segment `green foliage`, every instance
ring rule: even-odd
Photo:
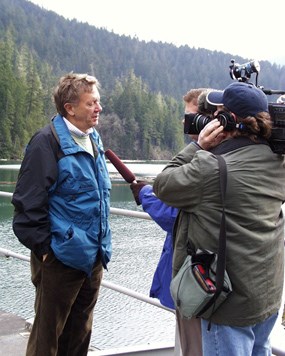
[[[0,0],[0,158],[22,158],[25,147],[33,133],[48,122],[55,113],[52,97],[53,88],[61,75],[71,71],[93,74],[101,81],[101,99],[104,107],[98,128],[103,140],[105,148],[111,148],[121,157],[127,159],[169,159],[184,146],[183,126],[181,122],[183,111],[182,97],[189,89],[200,87],[223,88],[231,82],[228,69],[232,55],[203,49],[195,49],[188,46],[177,47],[171,44],[140,41],[136,38],[118,35],[75,20],[67,20],[51,11],[47,11],[25,0]],[[259,79],[264,88],[283,89],[285,78],[285,68],[265,62],[261,62],[262,71]],[[236,62],[243,63],[250,60],[235,56]]]
[[[166,159],[171,158],[173,154],[183,147],[183,142],[182,125],[177,118],[181,117],[182,106],[179,106],[176,100],[172,98],[163,97],[161,93],[152,93],[143,82],[142,79],[135,76],[133,71],[130,71],[129,75],[116,84],[114,90],[110,94],[110,98],[106,98],[107,102],[112,103],[112,108],[116,113],[116,115],[107,115],[101,114],[100,124],[98,129],[102,137],[105,147],[110,148],[125,159]]]
[[[22,158],[24,148],[33,132],[46,122],[43,111],[44,104],[40,78],[37,73],[36,64],[33,58],[26,49],[17,49],[11,32],[7,31],[4,41],[0,41],[0,136],[0,158]]]

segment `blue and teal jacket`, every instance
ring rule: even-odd
[[[12,202],[15,207],[15,213],[13,221],[13,230],[20,241],[39,256],[48,253],[51,248],[57,258],[66,265],[85,272],[89,275],[96,260],[100,258],[105,269],[111,257],[111,233],[109,223],[110,197],[111,182],[108,173],[102,143],[98,132],[94,129],[91,138],[95,154],[95,158],[75,143],[62,117],[58,114],[52,121],[53,129],[50,124],[36,133],[28,144],[22,164]]]
[[[173,240],[172,233],[175,220],[179,209],[168,206],[159,199],[158,199],[154,193],[151,185],[146,185],[140,190],[139,199],[142,205],[143,210],[148,213],[151,217],[163,230],[167,232],[162,251],[157,267],[154,274],[152,284],[150,290],[150,297],[157,298],[159,299],[161,304],[171,309],[175,309],[173,300],[170,293],[170,284],[172,277]]]

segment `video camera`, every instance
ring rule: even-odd
[[[254,60],[240,65],[233,60],[231,60],[230,71],[230,75],[232,79],[244,82],[248,82],[251,77],[251,74],[256,73],[256,82],[255,86],[260,88],[266,95],[277,94],[281,94],[276,103],[269,103],[268,108],[272,122],[272,131],[271,136],[268,141],[273,152],[279,154],[285,154],[285,91],[265,89],[257,85],[257,80],[260,69],[259,62]],[[224,127],[224,131],[231,131],[237,128],[242,128],[242,124],[238,125],[232,120],[232,116],[226,112],[220,112],[214,117],[213,115],[205,116],[202,114],[185,114],[184,125],[184,134],[199,134],[204,127],[216,117]]]
[[[249,62],[241,65],[237,63],[236,64],[234,59],[231,60],[230,71],[230,75],[233,80],[236,80],[246,82],[251,78],[251,74],[256,73],[256,86],[260,88],[266,95],[281,94],[276,103],[270,103],[269,101],[268,108],[272,122],[272,131],[271,136],[268,141],[273,152],[280,154],[285,154],[285,96],[284,98],[285,91],[265,89],[262,87],[258,86],[257,80],[260,67],[258,61],[252,60]]]
[[[239,127],[238,123],[237,125],[234,120],[230,114],[226,112],[221,111],[215,116],[203,116],[205,115],[199,113],[195,114],[185,114],[184,119],[184,133],[187,134],[191,134],[198,135],[205,126],[216,117],[222,126],[224,126],[224,131],[231,131]]]
[[[231,65],[229,66],[230,70],[230,75],[233,80],[236,80],[246,82],[251,78],[251,74],[256,73],[256,87],[257,85],[257,80],[260,69],[260,65],[258,61],[254,60],[252,60],[244,64],[239,65],[241,64],[235,63],[234,59],[231,60]]]

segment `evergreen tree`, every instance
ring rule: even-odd
[[[15,117],[15,112],[16,106],[15,95],[17,84],[17,80],[14,74],[13,67],[12,67],[14,52],[14,46],[10,32],[7,32],[6,36],[5,41],[0,43],[0,54],[1,52],[0,61],[0,158],[5,158],[9,157],[12,147],[12,138],[11,131]]]

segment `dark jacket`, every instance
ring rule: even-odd
[[[285,199],[285,173],[283,156],[274,154],[268,145],[262,144],[254,144],[232,150],[223,154],[228,170],[228,181],[225,201],[227,240],[227,252],[226,267],[233,286],[233,291],[229,297],[217,310],[212,316],[212,322],[220,324],[242,326],[252,325],[261,322],[280,309],[283,286],[284,242],[284,221],[281,207]],[[219,185],[219,171],[217,159],[213,153],[199,149],[193,142],[183,150],[169,162],[163,172],[158,175],[154,183],[154,192],[164,202],[181,210],[177,218],[174,233],[175,242],[173,268],[173,273],[175,276],[186,258],[188,243],[194,249],[206,249],[217,253],[222,208]],[[230,140],[220,144],[224,146],[230,144]]]
[[[53,123],[60,146],[49,125],[35,134],[29,143],[22,163],[15,191],[13,195],[12,202],[15,207],[15,213],[13,221],[13,230],[20,241],[39,256],[48,253],[51,248],[58,259],[66,265],[84,271],[89,275],[98,255],[100,257],[105,268],[111,256],[111,234],[108,220],[110,204],[109,202],[111,185],[105,160],[103,146],[99,135],[95,129],[91,135],[92,140],[96,154],[95,158],[88,153],[75,143],[62,117],[58,115],[54,118]]]

